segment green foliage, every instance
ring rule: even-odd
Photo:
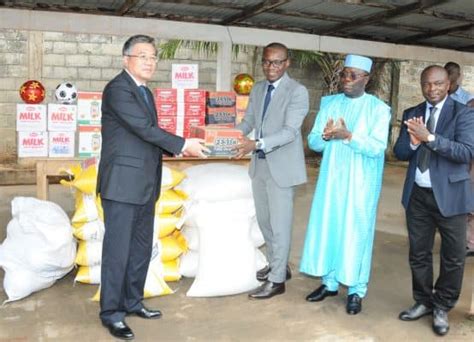
[[[214,56],[218,53],[218,43],[216,42],[197,41],[185,40],[168,40],[168,41],[161,43],[159,47],[159,55],[160,59],[173,59],[176,55],[179,50],[183,48],[187,48],[207,57]],[[239,52],[248,52],[252,49],[248,46],[244,45],[232,44],[232,50],[234,57],[238,56]]]

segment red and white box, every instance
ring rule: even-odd
[[[71,131],[66,132],[49,132],[49,157],[74,157],[75,153],[75,132]]]
[[[18,134],[18,157],[22,158],[25,157],[48,157],[48,132],[44,131],[19,131]]]
[[[183,94],[183,102],[188,103],[193,103],[206,104],[207,92],[206,90],[202,89],[184,89]],[[182,91],[180,89],[178,92],[178,101],[180,98],[179,93]]]
[[[158,126],[163,129],[169,132],[179,132],[190,131],[191,127],[204,125],[205,121],[205,117],[192,117],[165,116],[161,117],[158,117]]]
[[[155,103],[176,103],[180,102],[205,104],[207,91],[203,89],[185,89],[163,88],[155,88],[153,92],[155,99]]]
[[[211,124],[215,125],[216,124],[235,125],[236,120],[236,116],[235,107],[208,107],[206,117],[206,124]]]
[[[158,103],[174,103],[178,102],[177,93],[177,89],[169,88],[155,88],[153,92],[155,98],[155,102]]]
[[[48,104],[48,130],[50,131],[61,132],[76,131],[77,123],[77,105],[52,104]]]
[[[78,92],[77,109],[77,119],[79,124],[92,125],[100,125],[102,113],[101,114],[102,96],[102,92]]]
[[[200,103],[184,102],[183,107],[185,108],[181,110],[181,107],[179,102],[178,105],[178,116],[182,114],[183,116],[188,117],[203,117],[204,119],[206,112],[206,108],[205,103]]]
[[[16,131],[46,131],[47,121],[47,109],[46,105],[21,104],[17,104],[16,127]]]
[[[204,139],[206,147],[211,151],[209,155],[216,156],[230,156],[235,155],[234,147],[242,141],[242,131],[231,128],[224,128],[216,126],[198,126],[191,128],[191,137],[194,137]]]
[[[101,126],[97,125],[79,125],[79,144],[78,151],[80,157],[87,156],[85,157],[99,156],[101,149]]]
[[[158,117],[165,116],[176,116],[178,112],[177,106],[178,107],[177,103],[156,103],[156,108]]]

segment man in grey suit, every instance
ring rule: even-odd
[[[142,303],[145,282],[152,251],[154,210],[156,201],[160,195],[163,151],[191,156],[203,156],[204,147],[199,139],[187,139],[168,133],[157,126],[157,116],[152,94],[145,84],[151,79],[156,68],[157,54],[153,38],[143,35],[136,35],[128,39],[123,46],[123,58],[124,70],[106,85],[103,93],[102,114],[102,146],[97,185],[97,193],[101,195],[104,212],[105,232],[103,244],[101,273],[100,314],[101,321],[114,337],[125,339],[134,339],[134,334],[124,321],[125,315],[134,315],[147,319],[155,319],[161,317],[161,311],[147,309]]]
[[[258,223],[262,231],[266,244],[266,252],[269,265],[257,273],[257,279],[265,282],[248,296],[252,299],[266,299],[285,292],[285,283],[291,276],[288,264],[293,216],[293,202],[295,187],[307,181],[301,127],[309,108],[308,92],[304,86],[289,77],[286,72],[290,64],[287,47],[279,43],[271,43],[263,49],[262,68],[267,80],[256,83],[251,91],[248,108],[242,122],[237,126],[246,136],[254,129],[255,140],[246,138],[236,149],[238,158],[252,152],[249,174],[252,180],[252,186]]]

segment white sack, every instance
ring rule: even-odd
[[[208,163],[189,167],[184,170],[187,176],[180,184],[174,187],[186,193],[192,201],[216,201],[252,198],[252,189],[247,167],[233,164],[221,163]]]
[[[199,234],[199,263],[197,275],[187,295],[193,297],[205,297],[231,295],[246,292],[256,288],[259,284],[256,278],[256,249],[250,237],[250,223],[247,214],[250,203],[236,200],[210,203],[200,203],[201,213],[197,219]]]
[[[63,277],[73,268],[76,251],[76,243],[73,237],[72,230],[68,217],[64,211],[55,203],[27,197],[15,197],[12,202],[12,214],[13,218],[7,226],[7,236],[0,248],[0,264],[5,270],[4,288],[10,301],[20,299],[36,291],[52,285],[56,279]]]

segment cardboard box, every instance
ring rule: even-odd
[[[155,103],[175,103],[182,102],[189,103],[206,104],[206,97],[207,91],[203,89],[184,89],[162,88],[155,88],[153,92],[155,99]]]
[[[239,111],[244,111],[247,109],[249,101],[249,96],[247,95],[236,95],[236,110]]]
[[[207,91],[203,89],[184,89],[183,100],[183,102],[188,103],[192,103],[203,104],[205,107],[207,95]],[[178,100],[180,100],[179,96],[178,95]]]
[[[77,121],[77,105],[52,104],[48,104],[48,130],[51,131],[61,132],[76,131]]]
[[[156,108],[158,117],[165,116],[176,116],[178,112],[178,107],[177,103],[156,103]]]
[[[232,91],[228,92],[224,92],[221,91],[217,92],[209,92],[207,101],[208,107],[234,107],[236,103],[236,93]]]
[[[237,144],[239,144],[242,140],[242,131],[230,128],[224,128],[213,126],[198,126],[191,128],[191,137],[201,138],[205,140],[205,146],[209,148],[211,152],[210,155],[213,156],[230,156],[235,155],[235,151],[233,150]]]
[[[47,115],[47,109],[46,105],[19,104],[17,104],[16,126],[16,130],[24,132],[27,131],[46,131]]]
[[[235,107],[208,107],[206,117],[206,124],[216,124],[235,125],[236,118]]]
[[[79,143],[78,152],[80,157],[87,156],[85,157],[99,156],[101,149],[101,126],[97,125],[79,125]]]
[[[205,104],[184,102],[182,105],[178,102],[178,116],[182,115],[186,117],[200,117],[204,118],[206,113],[206,108]]]
[[[177,89],[169,88],[156,88],[153,90],[153,94],[155,98],[155,102],[158,103],[174,103],[178,102],[177,93]]]
[[[102,92],[78,92],[77,109],[77,120],[79,124],[84,125],[101,125],[101,118]]]
[[[161,128],[170,132],[180,132],[189,131],[191,127],[196,126],[200,126],[204,125],[205,121],[205,117],[200,117],[166,116],[158,117],[158,126]]]
[[[22,158],[25,157],[48,157],[48,133],[45,131],[19,131],[18,134],[18,157]]]
[[[49,157],[74,157],[75,153],[75,132],[68,131],[70,132],[49,132]]]

